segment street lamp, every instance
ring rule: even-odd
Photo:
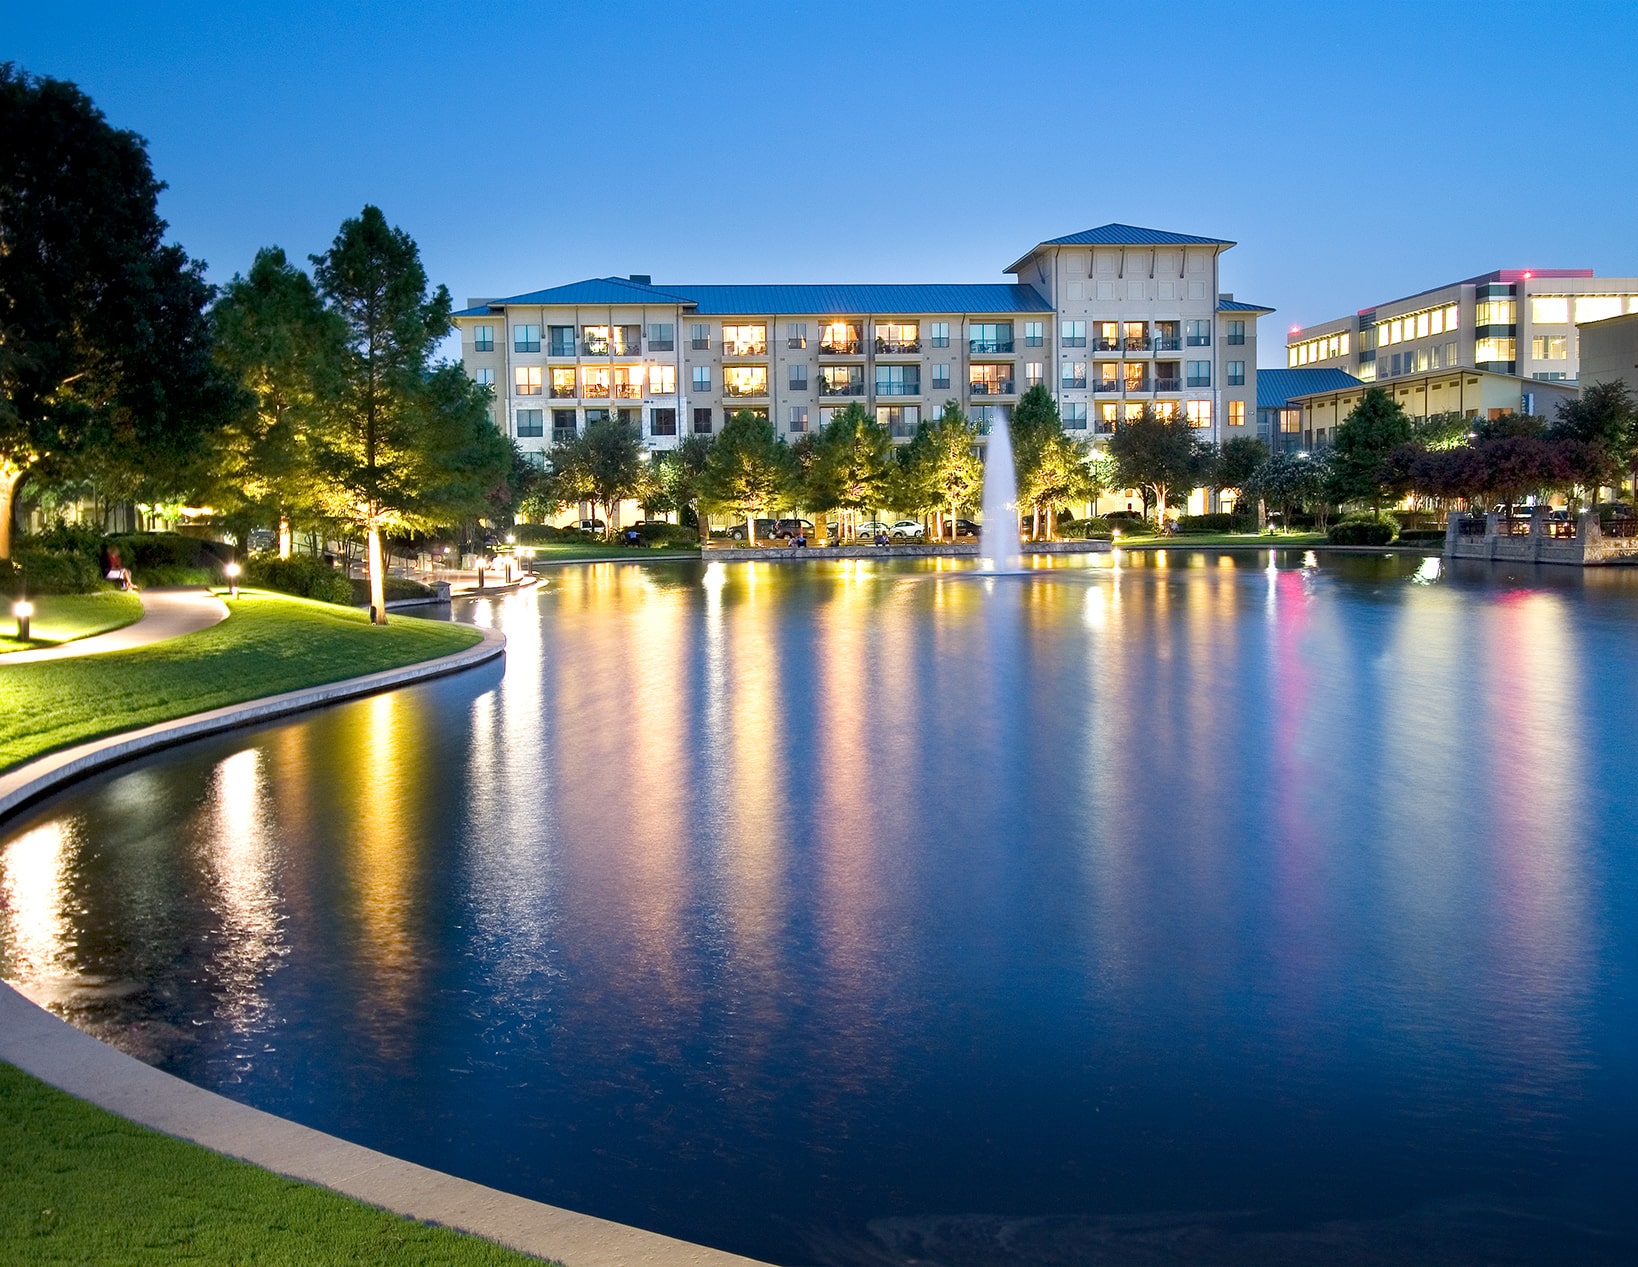
[[[30,620],[34,610],[32,603],[25,599],[19,599],[12,605],[12,612],[17,622],[17,640],[26,641],[30,640]]]
[[[240,565],[236,562],[228,562],[223,569],[229,584],[229,599],[237,599],[237,580],[241,571]]]

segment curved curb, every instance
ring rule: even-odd
[[[510,1194],[395,1158],[245,1105],[151,1067],[71,1026],[0,980],[0,1057],[48,1084],[141,1125],[410,1218],[446,1226],[573,1267],[651,1267],[662,1263],[693,1267],[766,1267],[757,1261]],[[219,732],[475,667],[503,655],[507,641],[501,632],[475,625],[483,638],[473,647],[431,660],[222,708],[81,744],[24,764],[0,776],[0,823],[26,805],[89,772],[153,750]]]
[[[475,625],[482,636],[480,643],[459,652],[383,671],[226,706],[132,731],[122,732],[44,755],[0,774],[0,822],[26,804],[91,771],[154,750],[241,726],[463,670],[502,655],[506,647],[503,633]]]

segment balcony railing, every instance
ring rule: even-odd
[[[1119,352],[1121,348],[1121,340],[1117,338],[1098,337],[1095,341],[1095,350],[1099,352]]]
[[[554,383],[550,390],[550,397],[558,399],[572,399],[576,397],[576,391],[573,384],[563,385]]]
[[[828,383],[821,380],[819,395],[823,397],[846,396],[865,396],[865,385],[863,381],[855,381],[835,383]]]
[[[602,357],[609,355],[610,347],[608,341],[592,340],[582,341],[581,348],[582,355]]]
[[[1014,349],[1014,342],[1010,339],[1005,340],[969,340],[969,352],[973,354],[1011,354]]]
[[[1060,379],[1062,389],[1084,389],[1087,385],[1087,378],[1083,375],[1078,377],[1066,376]]]
[[[553,357],[573,357],[576,353],[575,345],[572,341],[567,343],[554,342],[549,345],[549,355]]]
[[[1154,383],[1156,392],[1176,392],[1181,390],[1182,380],[1177,377],[1156,377]]]
[[[749,383],[740,383],[728,382],[724,384],[723,395],[727,397],[765,397],[769,394],[766,381],[754,381]]]
[[[1145,337],[1128,337],[1123,340],[1124,351],[1129,352],[1136,352],[1141,353],[1149,351],[1149,340]]]
[[[857,339],[849,340],[825,340],[821,341],[819,350],[822,355],[858,355],[861,350],[861,342]]]
[[[1103,419],[1098,419],[1095,424],[1094,429],[1095,433],[1101,435],[1106,435],[1113,434],[1116,423]]]
[[[878,338],[875,341],[875,350],[878,355],[898,355],[919,353],[921,349],[920,338],[907,340],[893,340]]]
[[[625,399],[640,399],[642,395],[642,388],[640,384],[634,383],[616,383],[613,388],[613,393],[616,398]]]
[[[641,355],[640,345],[626,344],[616,342],[610,345],[612,355],[618,357],[632,357]]]
[[[1147,377],[1140,379],[1128,379],[1123,383],[1126,394],[1147,394],[1150,390],[1150,381]]]
[[[741,342],[737,343],[724,343],[721,350],[724,357],[762,357],[767,355],[767,347],[766,342]]]
[[[978,380],[970,382],[970,391],[972,395],[1009,395],[1014,393],[1014,380],[1010,379],[1003,380]]]
[[[920,390],[919,379],[904,381],[884,381],[878,380],[875,385],[875,394],[882,396],[920,396]]]
[[[917,424],[901,421],[896,421],[889,424],[890,438],[895,439],[911,439],[915,437],[918,429]]]
[[[1181,350],[1181,340],[1175,336],[1158,336],[1152,340],[1153,349],[1157,352],[1174,352]]]
[[[587,399],[608,398],[611,390],[607,384],[599,383],[587,383],[582,385],[581,392],[581,397]]]
[[[1108,380],[1100,379],[1093,382],[1092,390],[1096,393],[1118,393],[1121,388],[1120,380]]]

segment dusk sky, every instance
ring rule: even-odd
[[[1261,324],[1263,364],[1283,364],[1282,331],[1496,267],[1588,267],[1605,274],[1638,275],[1638,4],[945,4],[652,5],[622,4],[7,5],[0,57],[82,86],[114,123],[146,136],[173,234],[220,281],[247,267],[257,247],[277,243],[298,257],[325,248],[342,219],[373,201],[420,242],[429,273],[456,297],[510,294],[589,276],[649,272],[656,282],[987,281],[1036,241],[1115,221],[1232,239],[1223,287],[1278,310]]]

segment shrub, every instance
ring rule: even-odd
[[[1071,530],[1062,534],[1068,539],[1107,540],[1112,538],[1113,532],[1117,530],[1124,536],[1153,534],[1156,530],[1153,521],[1132,517],[1118,517],[1115,513],[1105,517],[1095,517],[1077,521]]]
[[[220,582],[222,578],[217,571],[207,567],[190,567],[171,565],[161,565],[152,567],[131,569],[133,582],[140,588],[174,586],[206,586]]]
[[[343,574],[319,560],[308,557],[275,558],[252,558],[246,568],[246,582],[282,592],[341,605],[350,605],[353,600],[353,586]]]
[[[16,595],[25,591],[29,594],[72,594],[93,592],[104,587],[95,558],[76,553],[59,553],[36,549],[23,549],[16,552],[13,561],[0,563],[0,591],[8,595]]]
[[[645,545],[653,547],[664,547],[680,545],[697,545],[699,538],[697,529],[677,524],[658,521],[649,521],[632,525],[639,533]]]
[[[1390,544],[1394,537],[1397,525],[1387,516],[1381,519],[1363,518],[1344,519],[1330,528],[1327,533],[1328,543],[1336,545],[1377,546]]]
[[[109,548],[118,550],[123,564],[134,572],[138,570],[171,568],[219,570],[222,561],[213,548],[215,543],[174,533],[141,533],[108,536],[105,541]]]
[[[577,529],[567,529],[537,524],[518,524],[512,530],[512,534],[515,538],[517,544],[534,545],[559,541],[572,536],[577,538],[581,536]]]
[[[1183,515],[1177,521],[1177,531],[1182,534],[1205,533],[1254,532],[1256,527],[1254,518],[1226,512],[1215,512],[1199,515]]]

